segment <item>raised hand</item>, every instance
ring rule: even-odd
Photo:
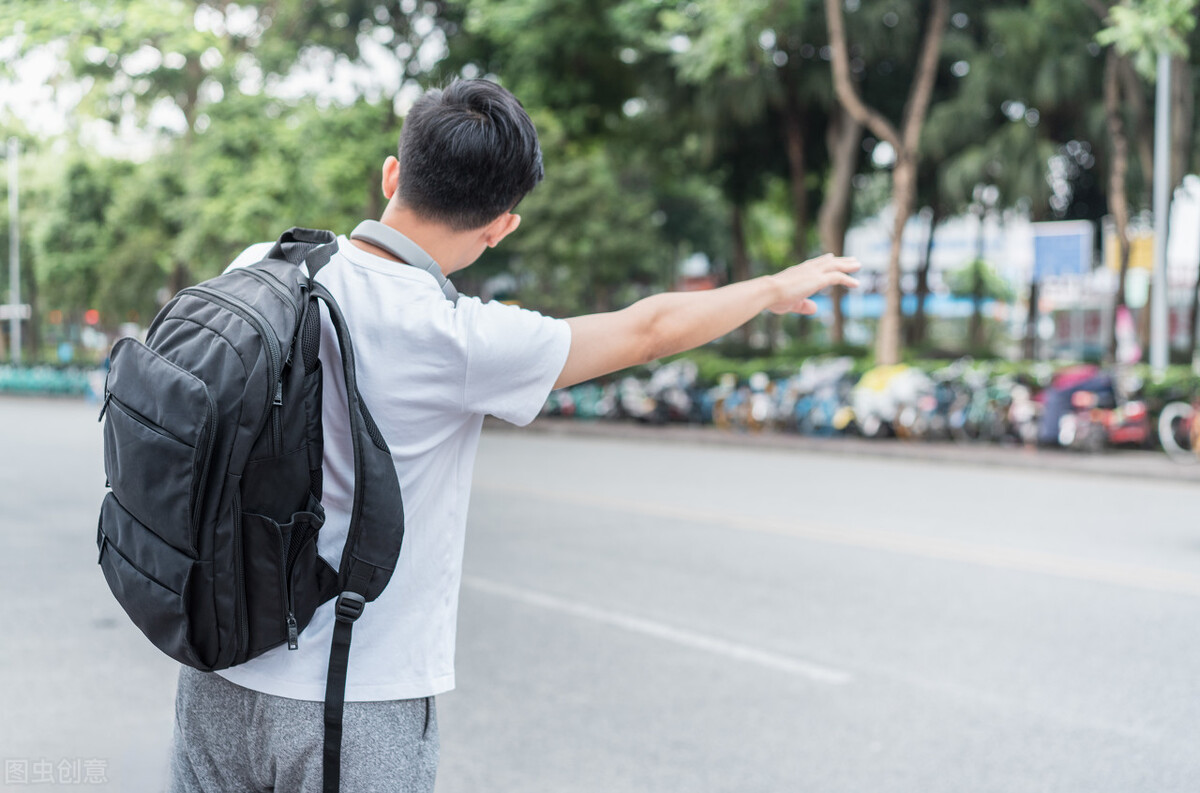
[[[816,312],[817,306],[809,297],[826,288],[837,284],[851,289],[858,287],[860,282],[849,274],[858,271],[861,265],[855,257],[836,257],[831,254],[825,254],[789,268],[771,276],[783,295],[782,299],[767,308],[776,314],[795,313],[810,315]]]

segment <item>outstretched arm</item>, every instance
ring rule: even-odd
[[[764,310],[782,313],[815,314],[816,307],[809,297],[830,285],[857,287],[858,281],[849,275],[860,268],[856,259],[827,254],[774,274],[728,285],[714,290],[657,294],[643,299],[620,311],[575,317],[567,320],[572,336],[569,354],[555,387],[565,387],[624,368],[697,347],[721,336],[740,326]]]

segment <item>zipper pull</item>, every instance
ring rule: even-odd
[[[287,615],[287,624],[288,636],[287,643],[289,651],[298,649],[298,630],[296,621],[292,612],[290,610]]]
[[[102,422],[112,397],[112,393],[106,389],[102,407],[97,420],[98,422]]]
[[[282,379],[277,382],[273,403],[274,406],[282,406],[283,402],[282,387]]]

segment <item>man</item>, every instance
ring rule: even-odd
[[[491,82],[470,79],[424,95],[407,114],[397,154],[383,164],[382,188],[389,202],[379,222],[367,221],[338,242],[338,251],[316,276],[343,309],[355,347],[359,388],[391,450],[404,497],[407,536],[393,580],[356,624],[347,680],[341,779],[345,791],[433,791],[438,749],[434,696],[454,688],[454,643],[466,517],[473,462],[485,413],[523,426],[534,418],[551,390],[701,345],[739,326],[762,311],[814,313],[810,295],[833,284],[854,287],[855,260],[825,256],[776,274],[706,292],[654,295],[620,311],[561,320],[503,304],[458,296],[445,277],[466,267],[517,229],[521,218],[511,211],[543,176],[541,153],[533,124],[515,97]],[[319,608],[293,652],[283,645],[239,666],[211,675],[184,667],[178,688],[172,770],[172,791],[318,791],[321,786],[322,706],[333,621],[332,600]],[[319,538],[319,553],[336,568],[345,541],[353,493],[353,463],[338,346],[326,316],[322,334],[325,523]],[[266,249],[255,245],[234,263],[258,259]]]

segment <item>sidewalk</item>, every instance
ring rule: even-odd
[[[1200,464],[1178,464],[1159,451],[1116,450],[1095,454],[1049,449],[1028,449],[1023,447],[884,439],[872,440],[851,436],[820,438],[779,431],[754,433],[703,426],[672,425],[653,426],[630,421],[606,421],[542,417],[523,430],[553,435],[633,439],[651,442],[691,443],[740,447],[771,448],[805,454],[904,459],[944,464],[1056,471],[1124,478],[1131,477],[1161,481],[1200,482]],[[485,425],[490,430],[515,430],[514,426],[489,417]]]

